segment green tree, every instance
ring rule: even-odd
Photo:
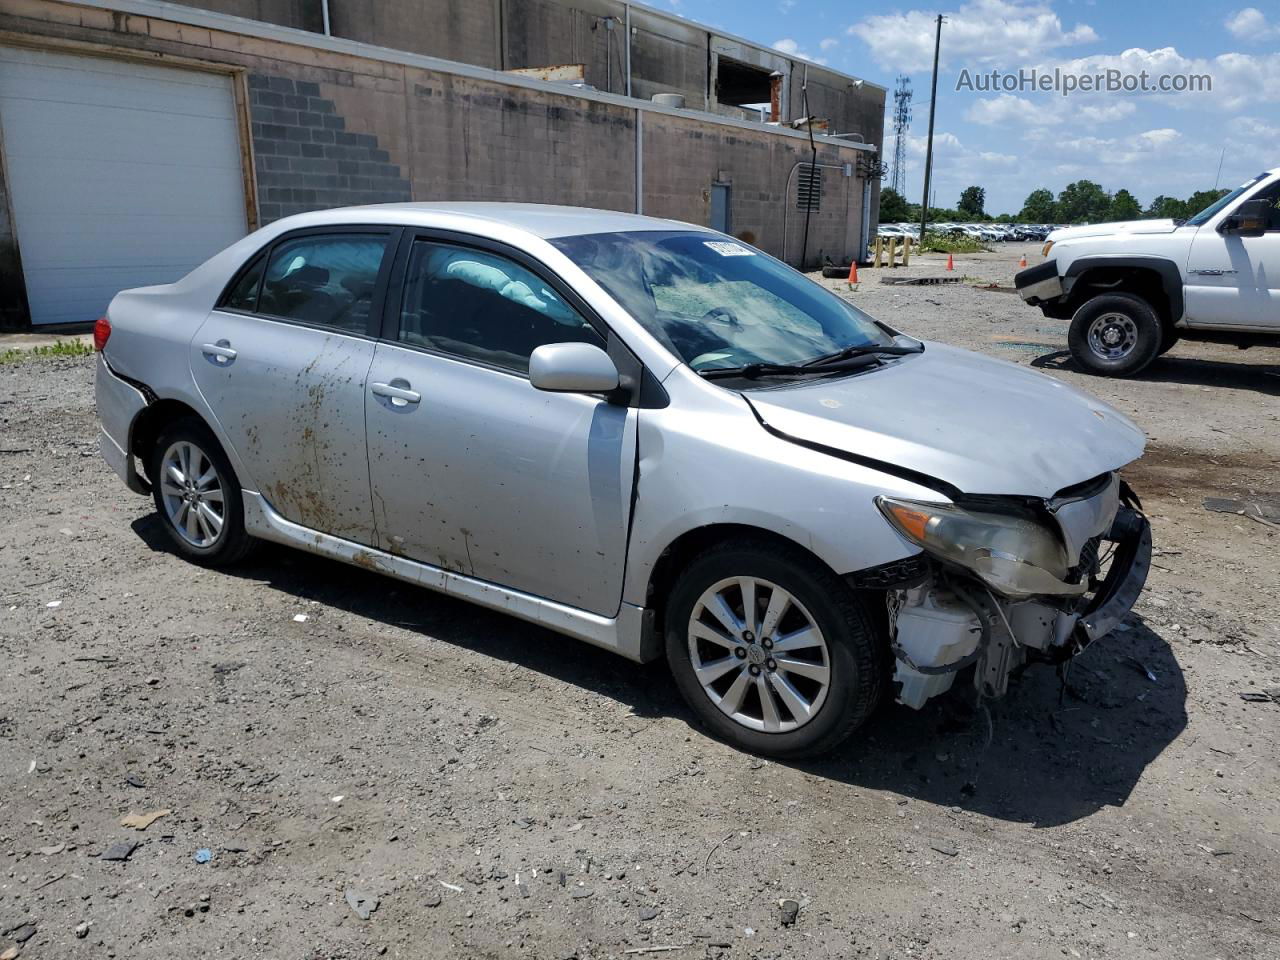
[[[879,218],[882,223],[906,222],[912,219],[910,206],[904,197],[894,189],[886,187],[880,193],[880,209]]]
[[[1057,212],[1054,198],[1052,193],[1049,189],[1040,188],[1031,192],[1026,199],[1019,216],[1020,221],[1027,223],[1051,223],[1057,221]]]
[[[1144,218],[1157,219],[1185,219],[1188,215],[1185,202],[1174,198],[1159,194],[1151,203],[1144,214]]]
[[[1112,199],[1109,215],[1109,219],[1113,221],[1127,221],[1139,219],[1142,212],[1140,204],[1130,192],[1122,188],[1116,192]]]
[[[1192,217],[1231,191],[1225,189],[1203,190],[1195,193],[1185,202],[1185,217]]]
[[[1071,223],[1093,223],[1105,221],[1110,213],[1111,198],[1101,186],[1089,180],[1080,180],[1067,185],[1059,194],[1057,202],[1057,216],[1060,221]]]
[[[972,219],[985,219],[987,215],[984,210],[985,202],[985,189],[975,185],[963,189],[957,209]]]

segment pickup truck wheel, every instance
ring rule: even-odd
[[[860,599],[845,583],[803,551],[747,542],[731,542],[713,549],[694,560],[679,578],[671,594],[665,619],[667,658],[677,686],[684,698],[716,736],[744,750],[774,757],[792,759],[826,752],[842,742],[868,717],[882,699],[886,682],[886,645],[878,635]]]
[[[243,559],[257,542],[245,531],[243,504],[239,486],[231,467],[217,440],[205,424],[187,416],[161,429],[147,463],[147,475],[151,482],[156,507],[166,532],[179,553],[186,559],[203,566],[226,566]]]
[[[1147,366],[1159,355],[1163,339],[1161,321],[1153,309],[1143,298],[1127,293],[1110,293],[1096,296],[1084,303],[1073,316],[1069,331],[1068,342],[1072,355],[1081,366],[1091,373],[1110,376],[1126,376],[1136,374]]]
[[[1180,335],[1176,329],[1170,325],[1164,325],[1162,328],[1162,334],[1160,348],[1157,356],[1162,356],[1174,347],[1180,341]]]

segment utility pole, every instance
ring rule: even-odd
[[[936,107],[941,31],[944,18],[941,14],[937,16],[936,25],[935,51],[933,69],[925,168],[924,173],[924,186],[921,214],[920,239],[923,244],[927,226],[930,195],[930,186],[933,146],[934,126]]]

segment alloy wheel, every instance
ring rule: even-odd
[[[159,482],[166,515],[173,527],[186,542],[198,548],[207,549],[215,545],[222,534],[225,518],[225,504],[221,478],[209,457],[195,444],[187,440],[179,440],[172,444],[162,456]]]
[[[688,627],[688,644],[691,664],[705,694],[720,711],[747,729],[781,734],[796,729],[813,720],[824,704],[831,683],[831,661],[825,637],[812,616],[793,595],[780,586],[760,578],[738,577],[720,581],[707,589],[694,605]]]

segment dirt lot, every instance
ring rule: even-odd
[[[887,287],[868,269],[853,301],[913,333],[981,350],[1087,388],[1133,416],[1152,436],[1147,456],[1127,473],[1152,515],[1159,554],[1148,590],[1125,629],[1077,662],[1064,697],[1051,670],[1032,670],[986,712],[959,689],[918,713],[890,705],[839,754],[804,766],[764,762],[708,740],[679,701],[661,665],[639,668],[534,627],[334,563],[271,548],[237,572],[203,572],[168,553],[149,501],[127,492],[96,456],[90,361],[42,359],[0,367],[0,956],[31,958],[611,957],[1020,958],[1256,958],[1280,956],[1280,703],[1241,699],[1280,683],[1280,529],[1242,516],[1204,511],[1202,499],[1280,492],[1280,350],[1182,344],[1137,381],[1084,378],[1064,357],[1064,324],[1045,321],[1010,293],[965,286]],[[957,260],[957,274],[1009,283],[1021,246]],[[120,825],[125,814],[169,811],[142,831]],[[781,924],[779,898],[800,901],[796,924]],[[106,859],[118,844],[138,844],[124,861]],[[938,259],[909,272],[942,276]]]

